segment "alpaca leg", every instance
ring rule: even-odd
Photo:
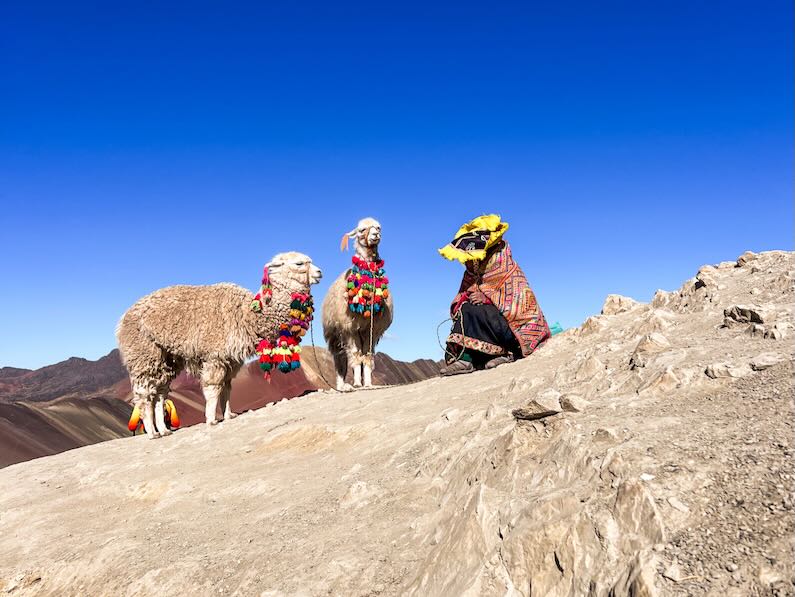
[[[133,391],[135,399],[135,405],[139,408],[144,426],[144,430],[151,440],[160,437],[155,424],[153,403],[155,398],[155,394],[151,389],[151,384],[144,381],[133,381]]]
[[[224,385],[220,395],[220,399],[221,411],[222,411],[224,420],[229,420],[238,416],[232,411],[231,404],[231,380],[227,380]]]
[[[205,398],[205,408],[206,424],[209,426],[216,425],[219,421],[217,417],[217,412],[220,396],[223,390],[223,385],[206,385],[202,387]]]
[[[219,401],[221,397],[227,376],[227,371],[222,363],[210,361],[202,364],[201,371],[201,382],[203,391],[205,398],[205,413],[207,425],[214,425],[218,423],[217,412]]]
[[[329,349],[331,350],[336,374],[336,389],[341,392],[345,391],[349,388],[345,382],[345,378],[348,368],[348,355],[345,349],[335,344],[329,343]]]
[[[354,359],[353,374],[354,381],[353,382],[354,387],[362,387],[362,371],[363,367],[360,356],[357,354]]]
[[[363,364],[363,381],[364,387],[372,387],[373,358],[370,354],[369,356],[365,357]]]
[[[363,337],[360,334],[352,339],[350,349],[353,356],[354,368],[354,387],[362,387],[364,385],[363,375],[365,370],[366,356],[366,350]]]
[[[162,436],[156,429],[156,426],[154,418],[154,411],[155,405],[153,399],[149,398],[144,401],[142,412],[143,416],[144,428],[150,439],[156,439]]]
[[[165,401],[168,395],[168,388],[159,390],[154,405],[154,419],[157,432],[162,436],[169,436],[172,432],[168,428],[165,421]]]

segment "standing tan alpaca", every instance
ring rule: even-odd
[[[349,288],[349,277],[353,269],[349,268],[333,282],[323,302],[322,315],[324,336],[335,365],[337,390],[343,391],[351,388],[344,380],[350,362],[353,367],[353,386],[372,387],[372,372],[374,368],[373,352],[378,342],[390,325],[393,318],[393,303],[391,294],[385,288],[383,295],[379,289],[373,289],[369,297],[351,297],[359,288]],[[344,236],[342,248],[347,248],[348,239],[355,238],[355,257],[371,268],[373,277],[379,278],[382,271],[377,265],[380,261],[378,248],[381,240],[381,224],[373,218],[363,218],[357,227]],[[361,300],[352,310],[349,300]]]
[[[322,274],[308,256],[294,252],[277,254],[265,268],[273,292],[268,302],[258,301],[257,311],[251,307],[256,298],[251,292],[237,285],[226,283],[204,286],[172,286],[155,291],[136,302],[121,318],[116,333],[122,358],[128,368],[136,406],[141,410],[147,435],[153,439],[171,433],[165,425],[163,404],[169,393],[170,382],[184,369],[200,380],[205,398],[206,424],[213,425],[219,421],[216,417],[219,404],[224,420],[235,417],[230,402],[231,382],[247,358],[253,356],[259,339],[274,340],[281,324],[289,320],[292,293],[309,293],[310,285],[318,282]]]

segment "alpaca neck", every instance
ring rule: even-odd
[[[270,303],[271,308],[276,305],[290,305],[292,294],[297,291],[288,285],[275,282],[271,282],[272,296]]]
[[[290,304],[292,301],[292,294],[297,291],[288,285],[271,280],[271,284],[272,294],[270,299],[266,301],[261,312],[257,313],[257,333],[258,337],[264,339],[275,340],[279,330],[280,325],[287,322],[289,316]]]
[[[364,246],[363,244],[357,243],[356,246],[356,255],[360,258],[366,261],[370,262],[374,262],[379,260],[378,246]]]

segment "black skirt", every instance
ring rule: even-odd
[[[520,347],[506,319],[495,305],[487,304],[476,305],[465,301],[454,319],[454,324],[447,340],[449,352],[458,355],[465,349],[477,366],[479,361],[488,360],[495,357],[511,353],[516,358],[521,358],[522,354]],[[448,354],[448,360],[453,358]]]

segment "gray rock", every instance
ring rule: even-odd
[[[747,251],[739,256],[736,262],[736,267],[743,267],[754,261],[758,258],[757,254],[751,251]]]
[[[685,513],[689,513],[689,508],[682,502],[677,498],[675,496],[667,497],[667,501],[670,506],[679,511]]]
[[[667,392],[677,388],[682,382],[672,367],[668,366],[647,381],[638,388],[638,393],[642,394],[646,392],[656,391]]]
[[[759,324],[749,324],[744,333],[754,338],[765,338],[767,333],[767,329],[763,326]],[[724,321],[724,327],[730,327],[731,324],[727,325]]]
[[[653,308],[659,309],[667,307],[669,302],[670,302],[672,293],[664,290],[658,289],[655,293],[652,299],[651,303]]]
[[[641,368],[646,366],[649,355],[667,350],[671,346],[666,337],[660,333],[654,332],[643,337],[637,345],[630,359],[629,364],[631,369]]]
[[[736,323],[765,323],[765,313],[760,306],[753,305],[736,305],[724,310],[725,321]]]
[[[753,358],[750,364],[751,368],[755,371],[762,371],[786,360],[784,356],[778,353],[770,352],[762,353]]]
[[[604,322],[600,316],[592,316],[587,318],[585,322],[579,327],[581,334],[585,335],[597,332],[601,330],[604,326]]]
[[[583,361],[577,369],[575,375],[575,379],[578,381],[582,381],[590,379],[597,375],[605,372],[605,365],[595,356],[591,355]]]
[[[598,441],[617,442],[619,439],[618,435],[614,429],[605,427],[600,427],[593,432],[594,439]]]
[[[560,404],[563,411],[568,412],[580,412],[584,411],[588,403],[580,396],[576,394],[568,394],[560,397]]]
[[[748,364],[734,365],[730,363],[723,362],[709,365],[705,370],[705,374],[712,379],[725,378],[740,378],[746,376],[752,372],[751,368]]]
[[[786,323],[777,323],[771,328],[765,330],[763,337],[766,339],[777,340],[781,340],[787,337],[790,325]]]
[[[557,414],[563,411],[560,402],[561,394],[553,389],[547,389],[539,394],[532,400],[525,405],[512,411],[513,416],[518,419],[527,420],[534,420],[543,418]]]
[[[662,574],[664,577],[677,583],[681,581],[685,576],[682,571],[680,567],[677,563],[673,563],[666,568]]]
[[[628,311],[641,304],[639,302],[631,298],[616,294],[609,294],[606,298],[601,311],[601,315],[612,315]]]
[[[766,330],[764,333],[764,338],[772,340],[780,340],[784,338],[784,334],[779,329],[775,329]]]

